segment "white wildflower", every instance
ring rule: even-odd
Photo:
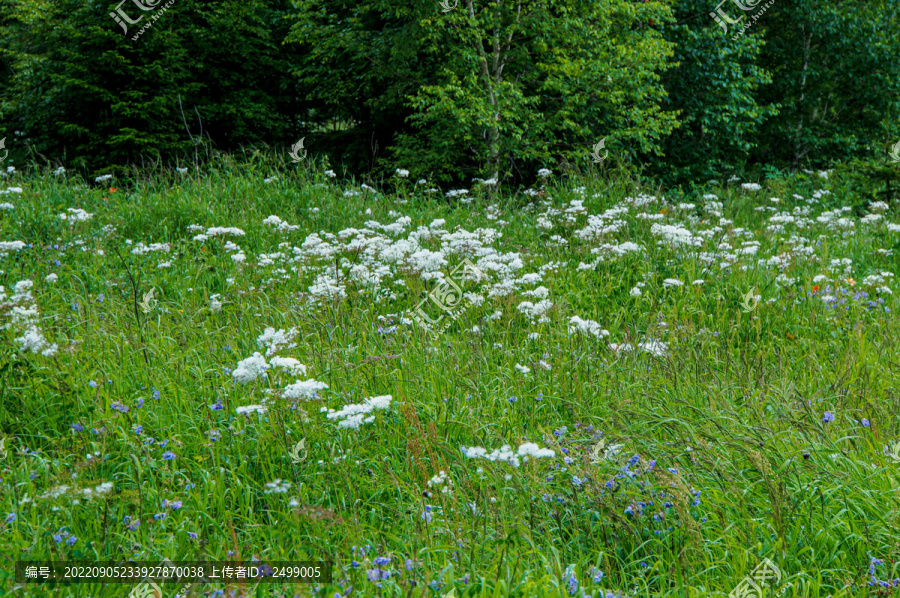
[[[81,222],[89,220],[93,217],[93,214],[81,209],[69,208],[66,213],[59,214],[60,219],[72,222]]]
[[[576,315],[569,319],[569,325],[568,330],[569,334],[579,333],[592,335],[598,338],[608,337],[610,333],[606,330],[601,328],[600,324],[591,320],[585,320]]]
[[[374,421],[374,415],[367,415],[376,409],[384,410],[388,408],[392,400],[392,395],[384,395],[365,399],[363,403],[346,405],[341,409],[337,411],[329,409],[326,417],[329,419],[337,419],[340,427],[351,429],[357,429],[364,423],[370,423]]]
[[[298,375],[302,376],[306,374],[307,368],[296,359],[288,357],[275,356],[269,360],[270,366],[277,367],[284,369],[293,375]]]
[[[232,374],[236,381],[242,384],[248,383],[259,377],[263,376],[270,366],[259,352],[255,352],[253,356],[247,358],[239,362]]]
[[[287,386],[283,392],[283,397],[291,399],[307,399],[315,397],[317,391],[328,389],[328,385],[322,382],[317,381],[313,379],[303,381],[297,380],[296,382]]]
[[[296,343],[291,342],[298,333],[298,329],[294,328],[287,330],[282,329],[276,330],[271,327],[267,327],[262,335],[257,338],[257,342],[258,346],[267,348],[266,353],[267,357],[274,355],[278,351],[297,347]]]

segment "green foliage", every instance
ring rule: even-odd
[[[58,165],[86,167],[91,173],[136,163],[162,155],[169,163],[197,151],[233,150],[246,143],[287,143],[298,130],[296,93],[287,71],[288,50],[279,45],[288,25],[283,19],[288,2],[176,0],[135,40],[141,28],[163,9],[158,1],[154,12],[144,13],[130,1],[121,8],[137,24],[129,25],[127,36],[109,14],[119,5],[77,0],[0,0],[0,56],[12,74],[0,92],[0,130],[21,132],[7,141],[19,159],[26,151],[39,161]]]
[[[708,14],[713,7],[709,0],[683,0],[675,4],[675,22],[664,29],[665,38],[675,46],[674,60],[678,66],[667,72],[664,81],[668,96],[663,106],[678,113],[680,126],[666,139],[664,160],[649,162],[650,170],[671,182],[706,181],[745,167],[751,150],[757,142],[757,135],[764,120],[777,114],[777,108],[758,104],[759,87],[772,81],[770,74],[758,65],[759,56],[765,42],[762,32],[750,32],[735,39],[725,35]]]
[[[339,143],[339,139],[367,140],[375,170],[383,174],[400,165],[417,176],[428,176],[439,182],[468,182],[475,175],[533,180],[535,168],[553,161],[584,161],[596,142],[609,134],[624,153],[657,152],[664,136],[674,127],[674,118],[659,108],[664,94],[659,78],[673,49],[655,28],[671,18],[667,2],[632,3],[620,0],[604,3],[575,0],[563,2],[497,0],[488,2],[461,2],[458,8],[444,15],[438,3],[411,5],[394,0],[350,1],[324,5],[313,0],[299,2],[298,20],[288,39],[309,48],[296,71],[315,106],[319,123],[342,119],[357,123],[353,131],[332,133],[326,143]],[[376,146],[387,154],[377,155]]]
[[[724,32],[709,14],[717,8],[713,1],[551,0],[341,0],[207,1],[199,0],[142,0],[110,5],[78,0],[0,0],[0,129],[14,165],[30,162],[83,168],[91,176],[111,169],[121,174],[137,163],[164,166],[207,159],[212,152],[277,145],[285,149],[303,136],[310,152],[357,176],[383,180],[400,167],[435,184],[469,185],[476,176],[511,184],[532,183],[539,167],[579,174],[594,172],[590,152],[604,138],[609,154],[603,170],[642,171],[665,182],[690,185],[732,175],[826,166],[851,159],[876,160],[885,143],[900,140],[900,21],[894,0],[839,1],[779,0],[741,10],[738,0],[724,3],[722,11],[742,21]],[[144,15],[125,35],[110,14],[120,8],[129,20]]]
[[[795,169],[803,165],[823,167],[835,160],[866,156],[874,159],[900,122],[900,15],[894,0],[860,0],[829,2],[813,0],[777,0],[755,25],[766,30],[766,44],[760,56],[759,65],[771,73],[772,81],[759,91],[759,104],[779,107],[778,118],[769,118],[761,129],[753,156],[756,162],[788,165]]]
[[[896,200],[900,194],[900,162],[892,162],[885,160],[867,160],[855,159],[840,165],[835,169],[847,183],[848,188],[854,195],[867,202],[882,201],[895,205]]]

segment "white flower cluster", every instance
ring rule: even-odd
[[[242,384],[246,384],[260,377],[264,376],[266,371],[271,367],[259,352],[255,352],[253,356],[247,358],[239,362],[233,371],[232,375],[236,381]]]
[[[27,246],[24,242],[20,241],[6,241],[4,242],[0,242],[0,258],[5,257],[9,251],[19,251],[23,249]]]
[[[673,247],[690,246],[701,246],[704,240],[700,237],[695,237],[688,229],[678,225],[671,225],[653,224],[651,227],[651,234],[663,238],[664,242]]]
[[[549,322],[549,318],[545,314],[553,307],[553,303],[548,299],[544,299],[535,304],[529,301],[521,302],[517,307],[518,311],[533,319],[537,319],[537,322],[542,323]]]
[[[113,482],[105,482],[93,488],[84,488],[80,490],[71,487],[67,485],[61,485],[55,486],[39,497],[45,499],[56,499],[63,495],[68,494],[71,489],[77,494],[83,495],[86,499],[90,499],[101,496],[112,490],[114,486]]]
[[[294,328],[287,330],[282,329],[276,330],[271,327],[267,327],[262,335],[257,338],[257,344],[261,347],[266,347],[266,356],[269,357],[281,350],[294,348],[298,345],[290,341],[298,334],[298,330]]]
[[[302,381],[298,380],[284,388],[283,395],[285,398],[294,399],[309,399],[316,396],[317,391],[328,389],[328,385],[322,382],[317,381],[313,379]]]
[[[86,498],[90,499],[97,495],[102,495],[108,492],[113,489],[114,485],[112,482],[105,482],[92,489],[90,488],[86,488],[82,489],[82,493]]]
[[[205,229],[205,232],[198,234],[193,237],[193,241],[204,241],[211,237],[224,235],[241,236],[245,236],[246,233],[241,229],[234,227],[212,227]],[[204,231],[204,227],[196,225],[191,225],[187,228],[192,232]]]
[[[269,360],[270,366],[282,368],[292,375],[302,376],[306,374],[307,367],[294,358],[275,356]]]
[[[608,337],[610,333],[601,327],[597,322],[590,320],[585,320],[576,315],[569,319],[569,326],[568,330],[569,334],[579,333],[580,334],[589,334],[599,338],[604,337]]]
[[[375,420],[374,415],[368,415],[376,409],[388,409],[392,400],[392,395],[384,395],[364,399],[364,403],[358,404],[350,404],[337,411],[323,407],[322,412],[327,412],[327,419],[338,420],[338,425],[343,428],[353,429],[357,429],[364,423],[371,423]]]
[[[231,374],[236,381],[242,384],[246,384],[264,376],[273,367],[283,370],[293,376],[305,376],[308,368],[293,357],[271,356],[276,351],[297,347],[296,343],[290,342],[297,333],[297,329],[283,330],[269,327],[257,338],[258,346],[267,348],[266,357],[256,351],[252,356],[239,362]],[[290,399],[314,399],[317,392],[328,388],[328,385],[315,379],[301,380],[297,379],[294,383],[287,385],[282,392],[282,397]],[[265,406],[250,406],[245,408],[238,408],[238,413],[247,413],[253,410],[265,411]],[[265,359],[271,355],[269,362]]]
[[[504,445],[499,449],[495,450],[490,453],[483,447],[461,447],[462,452],[466,457],[474,459],[482,458],[493,462],[500,461],[505,462],[515,467],[519,467],[523,459],[526,463],[529,458],[534,458],[555,457],[555,451],[545,448],[540,448],[536,443],[524,443],[518,447],[517,451],[513,451],[509,445]]]
[[[66,213],[59,214],[59,218],[71,222],[81,222],[89,220],[93,217],[93,213],[89,213],[82,209],[69,208]]]
[[[427,483],[429,488],[435,488],[440,487],[440,492],[447,494],[452,493],[452,481],[448,476],[445,471],[441,470],[438,474],[430,479]]]
[[[165,252],[167,253],[171,251],[171,247],[169,243],[151,243],[149,246],[139,242],[132,250],[131,253],[137,255],[142,255],[151,252]]]
[[[657,356],[665,356],[668,349],[668,344],[660,341],[653,340],[646,342],[642,342],[638,344],[638,348],[642,351]],[[616,353],[621,352],[630,352],[634,350],[634,346],[628,343],[622,344],[610,344],[609,348]]]
[[[286,493],[290,490],[291,483],[279,479],[273,481],[266,484],[265,494],[278,493]]]
[[[263,224],[268,225],[273,227],[277,230],[282,232],[289,231],[293,231],[302,228],[298,225],[291,225],[275,215],[271,215],[263,220]]]
[[[14,340],[20,344],[21,350],[46,356],[54,356],[58,349],[58,344],[51,344],[47,341],[37,323],[39,314],[34,298],[31,293],[34,283],[30,280],[24,280],[16,283],[12,297],[7,297],[4,287],[0,285],[0,312],[6,311],[10,319],[8,323],[0,325],[0,329],[7,329],[14,327],[22,331],[22,335]]]

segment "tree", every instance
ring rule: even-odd
[[[151,11],[136,6],[141,0],[118,5],[131,23],[118,23],[109,13],[117,13],[117,6],[75,0],[0,0],[0,55],[11,74],[0,94],[0,128],[22,132],[20,142],[53,163],[88,167],[95,171],[136,163],[144,157],[161,155],[171,161],[193,149],[184,120],[197,138],[202,123],[204,141],[226,151],[250,143],[288,143],[299,128],[297,93],[287,67],[288,49],[279,46],[289,25],[282,18],[287,11],[287,1],[266,2],[262,0],[209,2],[198,0],[176,0],[169,6],[147,0]]]
[[[827,2],[808,0],[777,0],[758,23],[765,28],[767,41],[760,58],[760,65],[772,74],[772,81],[760,90],[759,103],[779,107],[778,119],[769,119],[760,130],[755,158],[758,162],[788,165],[797,170],[803,163],[824,168],[832,161],[881,152],[890,124],[896,126],[900,96],[900,21],[895,0],[862,0]]]
[[[736,27],[724,32],[710,15],[711,7],[708,0],[683,0],[675,6],[676,22],[666,26],[663,32],[666,38],[675,48],[674,62],[678,65],[666,73],[664,84],[669,96],[662,106],[678,114],[680,125],[665,142],[665,161],[654,161],[649,164],[652,172],[661,175],[670,182],[705,181],[711,178],[717,178],[727,171],[740,170],[746,166],[763,122],[777,113],[777,107],[759,104],[757,98],[761,86],[771,82],[771,75],[759,65],[759,57],[765,42],[763,32],[757,29],[735,37]]]
[[[535,167],[555,160],[564,163],[584,161],[595,143],[608,134],[622,153],[655,152],[676,121],[659,107],[665,93],[659,79],[673,50],[656,28],[672,16],[667,2],[564,0],[465,0],[447,13],[436,2],[411,4],[397,0],[346,0],[325,5],[315,0],[300,0],[298,18],[288,39],[309,49],[296,70],[322,122],[339,119],[351,122],[356,132],[332,135],[330,141],[358,142],[369,135],[388,151],[372,164],[383,174],[400,165],[416,175],[447,182],[467,182],[473,175],[522,181],[533,178]]]

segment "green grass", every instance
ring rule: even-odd
[[[335,581],[315,595],[330,597],[353,586],[350,596],[442,596],[568,596],[572,571],[579,581],[578,595],[726,597],[764,557],[780,567],[782,596],[881,596],[894,590],[869,587],[871,558],[879,581],[900,577],[898,464],[884,452],[900,437],[899,329],[892,295],[862,281],[875,272],[899,273],[900,235],[885,225],[899,220],[895,207],[871,225],[859,219],[870,210],[837,180],[801,175],[763,181],[759,192],[731,184],[706,188],[723,202],[721,232],[698,194],[667,195],[625,180],[547,181],[546,196],[473,190],[471,204],[448,201],[412,181],[394,180],[392,194],[342,194],[359,186],[324,176],[318,166],[296,171],[259,158],[184,174],[157,172],[117,188],[29,171],[5,180],[24,191],[0,196],[15,207],[0,213],[0,240],[34,244],[0,259],[0,323],[4,326],[0,368],[0,436],[8,438],[0,472],[0,590],[11,596],[125,596],[132,585],[86,583],[47,590],[12,579],[15,560],[199,560],[332,561]],[[392,241],[443,218],[445,230],[498,229],[503,235],[483,245],[504,254],[495,263],[522,264],[509,278],[542,271],[541,282],[521,284],[506,296],[488,297],[487,289],[505,276],[482,262],[488,282],[461,281],[462,290],[484,296],[437,337],[404,320],[435,285],[407,266],[392,262],[379,287],[351,276],[372,243],[320,257],[296,257],[307,236],[394,222],[402,215],[412,220]],[[277,352],[309,367],[305,376],[272,369],[266,378],[236,385],[231,374],[239,361],[265,350],[256,341],[266,328],[296,329],[295,346]],[[21,350],[10,302],[17,281],[32,280],[40,330],[59,349],[50,357]],[[620,215],[626,225],[600,239],[580,239],[588,215],[564,212],[576,198],[594,216],[642,192],[658,195],[658,201]],[[553,450],[556,456],[512,465],[464,457],[461,447],[515,448],[528,441]],[[394,400],[358,429],[341,429],[321,411],[387,394]],[[670,248],[650,231],[655,222],[709,231],[699,247]],[[810,208],[808,226],[769,232],[765,204],[781,211]],[[232,585],[225,594],[309,596],[313,586]],[[345,297],[314,302],[310,290],[318,275],[338,273]],[[600,244],[626,241],[645,248],[580,269]],[[278,396],[288,383],[312,378],[328,385],[316,398],[296,400]],[[553,305],[542,322],[516,309],[541,284]],[[831,230],[817,216],[843,206],[854,207],[852,234]],[[194,241],[188,225],[240,227],[247,234]],[[568,332],[573,315],[598,322],[609,338]],[[666,353],[613,351],[609,344],[666,342]],[[395,574],[376,585],[365,576],[386,555]],[[760,243],[756,254],[737,256],[727,269],[720,263],[749,240]],[[94,213],[87,222],[70,223],[57,217],[71,207]],[[131,253],[138,243],[170,243],[170,252]],[[280,233],[261,221],[273,214],[299,229]],[[442,470],[453,484],[448,494],[427,483]],[[445,273],[476,254],[446,254]],[[292,464],[290,450],[305,438],[306,459]],[[266,413],[241,415],[235,408],[265,402]],[[113,489],[88,499],[81,491],[108,482]],[[741,307],[750,290],[762,297],[752,312]],[[232,261],[227,240],[239,245],[247,261]],[[221,585],[196,585],[190,595],[207,596]],[[291,485],[286,493],[266,492],[275,479]],[[829,269],[835,259],[852,259],[849,271]],[[819,188],[833,191],[812,205],[805,202]],[[847,301],[832,307],[820,299],[826,293]],[[440,251],[439,238],[425,239],[422,248]],[[609,445],[623,445],[618,456],[602,457]],[[759,262],[783,255],[783,269]],[[149,313],[137,306],[152,288]],[[270,265],[259,265],[260,255],[278,253]],[[664,212],[658,222],[636,216]],[[166,598],[181,586],[166,584]],[[666,288],[669,277],[685,286]],[[592,567],[605,574],[593,583]]]

